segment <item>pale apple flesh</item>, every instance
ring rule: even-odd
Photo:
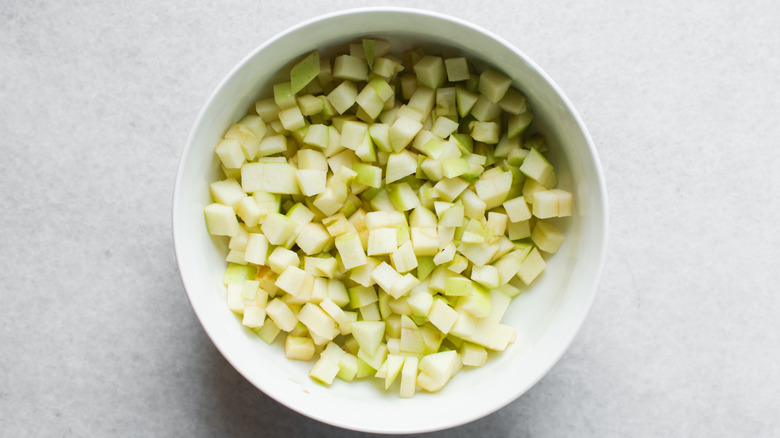
[[[416,391],[438,392],[462,369],[488,365],[492,354],[510,347],[522,333],[502,321],[513,299],[543,274],[548,258],[565,246],[566,218],[575,215],[572,192],[560,188],[555,168],[545,155],[549,147],[534,128],[532,107],[508,75],[491,68],[478,71],[466,57],[445,58],[416,49],[394,55],[387,40],[364,39],[332,58],[321,58],[317,50],[301,58],[289,71],[290,81],[276,84],[215,144],[215,155],[225,176],[209,185],[212,202],[203,209],[207,231],[216,239],[228,239],[227,268],[223,277],[228,310],[238,315],[241,323],[268,344],[280,342],[287,359],[314,363],[309,374],[313,380],[331,386],[338,379],[349,382],[373,376],[382,379],[386,390],[395,387],[402,398],[412,397]]]

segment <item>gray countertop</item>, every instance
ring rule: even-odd
[[[34,2],[13,0],[0,2],[0,294],[0,436],[362,436],[309,420],[270,399],[247,382],[222,357],[204,333],[189,304],[179,278],[171,241],[171,199],[177,163],[198,112],[220,80],[252,49],[289,26],[324,13],[377,2],[228,1]],[[432,436],[637,437],[676,436],[779,436],[780,390],[780,234],[776,228],[780,215],[780,17],[775,2],[590,1],[478,3],[459,1],[396,2],[455,15],[492,30],[524,51],[554,78],[579,110],[594,139],[604,168],[610,200],[610,241],[604,274],[594,306],[570,349],[544,379],[514,403],[482,420]]]

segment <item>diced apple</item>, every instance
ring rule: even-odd
[[[531,239],[540,250],[551,254],[557,252],[564,240],[564,235],[555,226],[548,222],[541,221],[537,221],[531,233]]]
[[[414,251],[417,256],[435,256],[439,250],[439,241],[436,227],[411,227],[411,239]]]
[[[281,274],[286,269],[291,266],[297,267],[300,263],[298,255],[295,252],[282,247],[276,247],[268,257],[267,264],[274,273]]]
[[[512,84],[512,80],[504,74],[492,69],[488,69],[483,71],[480,76],[478,89],[481,94],[486,96],[492,103],[498,103],[506,94]]]
[[[417,155],[405,150],[398,153],[389,154],[386,169],[386,175],[385,179],[387,184],[397,181],[406,176],[414,174],[417,170]]]
[[[519,196],[519,197],[506,201],[503,204],[509,219],[512,222],[517,222],[526,221],[531,218],[531,212],[523,196]]]
[[[479,179],[475,184],[476,193],[481,200],[485,203],[488,210],[502,204],[507,196],[511,187],[512,181],[512,172],[504,172],[499,168],[495,168],[495,172],[488,171],[482,174]]]
[[[468,63],[465,57],[458,57],[454,58],[448,58],[444,60],[448,80],[451,82],[459,82],[468,80],[470,76]]]
[[[423,356],[418,365],[420,372],[417,379],[417,384],[427,391],[432,392],[437,392],[446,384],[453,375],[459,364],[461,359],[455,349]]]
[[[316,254],[322,252],[330,241],[331,237],[325,228],[321,223],[308,223],[303,225],[296,238],[297,245],[308,255]]]
[[[333,76],[336,78],[348,80],[356,82],[364,81],[367,79],[368,67],[365,59],[361,59],[357,57],[349,55],[342,55],[335,58],[332,71]]]
[[[298,183],[295,174],[296,168],[288,163],[264,162],[258,163],[247,163],[241,167],[242,188],[249,193],[258,191],[262,191],[270,193],[291,194],[300,194]]]
[[[355,104],[358,92],[355,83],[349,80],[344,80],[343,82],[329,93],[327,97],[328,101],[339,114],[342,114]]]
[[[397,243],[397,233],[395,229],[391,228],[377,228],[370,231],[367,250],[367,255],[371,256],[389,254],[393,253],[398,248]]]
[[[481,267],[473,266],[471,274],[471,279],[489,289],[495,288],[499,286],[499,274],[497,268],[491,265],[485,265]]]
[[[447,76],[444,63],[441,57],[431,56],[425,56],[416,63],[413,68],[419,83],[424,86],[435,89],[442,85],[446,79]]]
[[[409,273],[406,273],[401,279],[394,283],[392,285],[388,293],[390,295],[395,299],[399,299],[410,291],[420,283],[416,277]]]
[[[266,217],[261,227],[263,233],[271,244],[276,245],[281,245],[293,236],[296,230],[298,225],[295,221],[284,215],[277,213],[269,213]]]
[[[417,258],[414,252],[411,241],[407,241],[398,247],[391,255],[391,261],[396,271],[400,273],[408,272],[414,269],[418,266]]]
[[[391,147],[395,152],[399,152],[405,148],[412,140],[422,128],[422,124],[415,120],[405,116],[403,116],[396,119],[389,129],[389,138]]]
[[[517,136],[521,134],[526,130],[533,120],[534,116],[535,115],[531,112],[527,110],[526,111],[516,115],[510,118],[508,124],[508,134],[509,138]]]
[[[361,242],[360,238],[357,233],[348,233],[340,236],[335,239],[335,244],[345,268],[350,269],[360,266],[366,263],[366,255]]]
[[[268,248],[269,247],[267,238],[263,234],[255,233],[250,233],[248,239],[244,258],[247,262],[259,265],[263,265],[266,263]]]
[[[318,305],[311,303],[305,303],[298,314],[298,320],[307,327],[309,331],[317,334],[318,335],[331,340],[337,336],[340,332],[336,325],[336,321],[332,318]]]
[[[240,184],[234,178],[229,178],[224,180],[211,183],[209,187],[212,198],[217,203],[233,207],[240,201],[248,195],[243,190]]]
[[[286,303],[279,299],[276,298],[267,304],[266,309],[266,314],[274,323],[280,329],[286,332],[290,332],[298,322],[297,317]]]
[[[305,361],[309,361],[314,357],[315,351],[314,343],[310,337],[287,336],[285,342],[285,354],[288,359]]]
[[[468,342],[464,342],[462,346],[460,347],[459,352],[461,356],[462,364],[466,366],[480,367],[486,364],[488,356],[487,352],[484,347]]]
[[[204,212],[206,224],[209,234],[221,236],[233,236],[239,233],[240,229],[239,224],[233,209],[230,206],[214,203],[205,207]]]
[[[307,169],[298,169],[296,172],[296,178],[302,194],[306,196],[315,196],[325,191],[325,189],[327,178],[327,172],[323,170]]]
[[[385,334],[385,321],[357,321],[351,323],[351,331],[352,335],[357,341],[361,350],[369,356],[373,356],[378,351]]]
[[[372,277],[378,286],[379,285],[386,293],[391,293],[393,285],[401,280],[403,276],[396,271],[387,262],[381,262],[372,272]]]
[[[546,264],[536,248],[533,248],[530,252],[523,260],[520,265],[517,275],[527,286],[544,270]]]

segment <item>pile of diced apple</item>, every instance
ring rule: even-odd
[[[230,237],[225,276],[228,306],[268,344],[284,333],[284,352],[290,360],[315,361],[309,375],[324,384],[373,376],[384,379],[386,389],[399,379],[401,397],[411,397],[417,389],[439,391],[462,367],[484,366],[490,351],[502,351],[516,339],[514,327],[500,323],[513,297],[530,285],[545,269],[545,256],[557,252],[565,237],[549,219],[572,215],[572,193],[557,188],[556,172],[543,154],[548,149],[541,135],[526,133],[534,117],[523,95],[506,75],[491,68],[478,73],[464,57],[429,56],[418,48],[395,58],[384,40],[364,39],[333,59],[321,59],[315,50],[292,67],[289,81],[273,86],[273,96],[256,102],[255,109],[229,128],[215,150],[226,178],[209,185],[214,203],[204,208],[209,234]]]

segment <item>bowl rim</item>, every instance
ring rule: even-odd
[[[219,352],[248,382],[278,403],[302,415],[330,425],[346,429],[372,433],[391,434],[426,433],[458,427],[485,417],[505,407],[520,397],[547,375],[570,347],[591,309],[603,274],[607,250],[609,229],[608,196],[604,173],[594,142],[580,115],[564,92],[544,70],[513,44],[491,31],[469,21],[443,13],[416,8],[388,6],[374,6],[343,9],[316,16],[300,22],[272,36],[257,46],[230,70],[213,90],[201,108],[189,134],[184,148],[180,155],[179,165],[177,169],[172,199],[172,214],[171,218],[174,253],[185,293],[203,329]],[[359,428],[303,410],[280,399],[274,394],[263,391],[226,352],[223,346],[215,341],[215,337],[195,303],[182,273],[181,256],[183,236],[177,224],[181,214],[179,210],[179,193],[181,189],[186,157],[192,153],[194,139],[199,126],[203,124],[207,112],[218,96],[237,73],[260,52],[291,34],[318,22],[346,16],[379,13],[398,13],[424,16],[454,23],[481,33],[500,44],[520,58],[547,83],[554,92],[558,95],[575,122],[587,145],[595,176],[601,217],[601,238],[598,242],[598,262],[592,285],[589,289],[586,304],[571,323],[571,327],[557,349],[549,355],[551,359],[540,373],[523,386],[519,386],[512,396],[486,405],[481,409],[474,405],[473,414],[454,419],[448,425],[410,430],[391,430]]]

